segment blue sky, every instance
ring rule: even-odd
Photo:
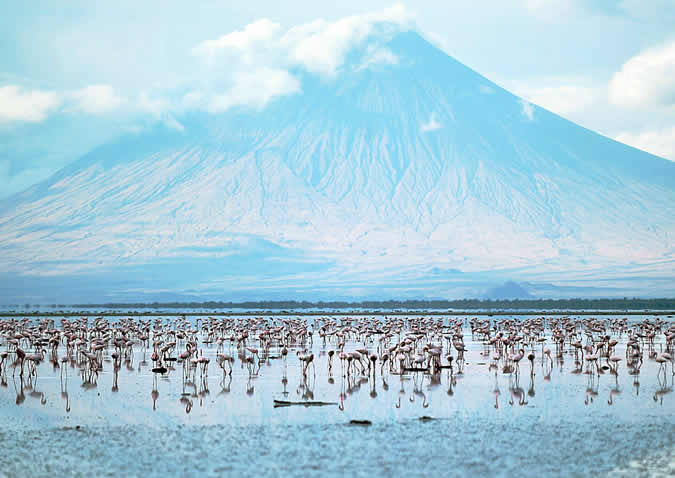
[[[296,91],[298,87],[284,73],[279,57],[316,71],[327,75],[343,49],[368,22],[386,20],[413,26],[446,52],[493,81],[523,97],[591,129],[675,161],[675,0],[523,0],[431,1],[407,2],[343,0],[338,6],[303,0],[279,2],[263,1],[231,2],[222,0],[89,2],[74,1],[14,2],[5,6],[0,21],[0,160],[0,197],[11,194],[47,177],[94,146],[125,132],[135,131],[158,121],[179,129],[178,116],[189,107],[215,113],[236,104],[262,105],[276,96]],[[289,39],[309,29],[321,32],[319,51],[298,50],[304,46]],[[237,47],[238,56],[216,64],[211,56],[224,42]],[[294,49],[292,54],[268,46],[274,42]],[[264,76],[265,82],[251,82]]]

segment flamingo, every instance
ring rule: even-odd
[[[26,357],[26,355],[24,351],[20,348],[19,349],[18,344],[15,349],[15,353],[17,358],[17,361],[20,361],[21,367],[20,377],[23,378],[24,368],[24,361]],[[13,375],[14,377],[14,373],[13,371]]]
[[[530,363],[530,375],[532,376],[534,375],[533,368],[533,367],[535,356],[534,352],[530,352],[527,357]]]
[[[513,354],[509,357],[511,361],[515,363],[516,374],[518,373],[519,369],[519,363],[522,359],[524,356],[524,349],[520,348],[518,353],[514,354]]]
[[[551,351],[548,347],[546,348],[545,348],[543,352],[548,358],[549,359],[551,368],[553,367],[553,361],[551,357]]]
[[[335,352],[332,350],[330,350],[327,352],[328,356],[328,368],[329,374],[332,370],[332,363],[333,357]]]
[[[618,365],[622,358],[616,355],[610,355],[608,359],[608,361],[612,363],[614,365],[613,370],[613,374],[618,374]]]

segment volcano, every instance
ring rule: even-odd
[[[0,263],[5,300],[79,302],[195,298],[241,299],[432,298],[478,297],[504,281],[526,281],[532,296],[659,296],[674,290],[675,164],[590,131],[511,94],[433,46],[415,31],[399,31],[384,38],[370,35],[350,50],[336,74],[327,78],[297,67],[291,71],[301,88],[271,101],[262,108],[233,107],[222,113],[185,113],[177,118],[183,128],[152,127],[93,150],[46,181],[0,203]]]

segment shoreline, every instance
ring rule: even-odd
[[[500,311],[488,310],[464,311],[417,310],[395,311],[372,310],[362,311],[273,311],[269,310],[232,312],[171,311],[151,312],[125,311],[127,312],[108,311],[94,312],[84,310],[80,311],[46,312],[0,312],[0,318],[32,317],[33,318],[90,316],[101,317],[126,317],[130,316],[147,317],[177,316],[212,317],[239,317],[278,316],[284,317],[305,316],[361,316],[464,316],[560,316],[652,316],[657,317],[666,316],[670,318],[675,315],[675,311],[666,310],[660,311],[651,310],[647,311],[567,310],[546,310]]]

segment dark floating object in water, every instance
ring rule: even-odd
[[[161,366],[160,367],[156,367],[152,369],[152,372],[155,373],[164,374],[169,370],[165,367]]]
[[[486,362],[477,362],[476,365],[486,365]]]
[[[427,415],[420,417],[419,420],[424,422],[434,420],[434,418],[430,416],[425,416]]]
[[[169,362],[173,362],[177,361],[177,358],[175,357],[167,357],[165,360]]]
[[[310,401],[292,401],[278,400],[274,400],[274,407],[299,406],[324,406],[337,405],[337,402]]]
[[[360,425],[367,426],[372,425],[372,422],[369,420],[359,420],[353,419],[348,423],[351,425]]]
[[[429,368],[413,367],[405,367],[403,368],[404,372],[428,372],[429,370]]]

